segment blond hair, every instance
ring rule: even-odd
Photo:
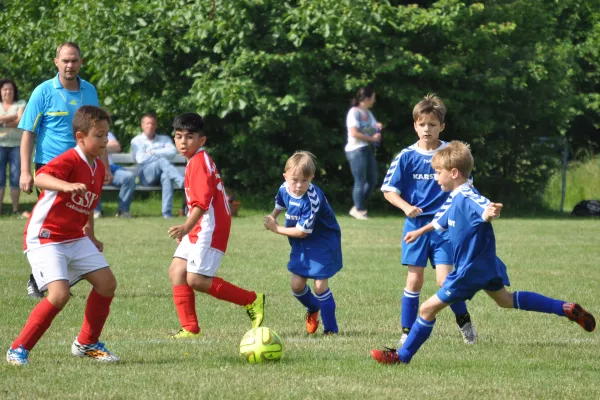
[[[468,144],[458,141],[452,141],[444,148],[435,153],[431,160],[431,166],[435,169],[451,170],[455,168],[460,172],[463,177],[468,178],[471,174],[474,164],[474,160]]]
[[[285,165],[284,172],[287,172],[295,169],[299,169],[302,173],[305,178],[310,178],[314,176],[316,170],[315,161],[314,161],[316,157],[311,153],[307,151],[297,151],[287,160]]]
[[[442,100],[438,96],[433,93],[428,93],[421,101],[414,106],[413,111],[413,118],[414,122],[418,121],[422,115],[426,114],[429,115],[433,115],[439,120],[440,124],[444,123],[446,112],[446,108]]]

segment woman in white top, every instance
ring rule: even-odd
[[[0,205],[2,204],[6,183],[6,171],[7,165],[10,165],[10,176],[9,183],[13,214],[19,215],[18,209],[20,193],[19,183],[20,171],[20,146],[22,131],[17,128],[23,114],[25,106],[25,102],[19,100],[18,90],[16,85],[11,79],[0,79],[0,99],[2,104],[0,107]],[[22,216],[28,217],[29,212],[25,211]]]
[[[377,184],[378,180],[377,166],[372,145],[378,146],[381,140],[381,133],[382,125],[378,122],[370,111],[376,100],[374,88],[370,86],[361,87],[352,101],[352,106],[347,115],[346,123],[348,134],[348,140],[345,148],[346,156],[350,164],[352,174],[354,178],[354,185],[352,194],[354,205],[350,211],[350,215],[361,220],[367,219],[367,210],[364,203]]]

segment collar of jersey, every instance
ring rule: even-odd
[[[53,80],[53,85],[55,89],[63,89],[70,92],[74,92],[64,88],[60,82],[59,77],[59,73],[57,73],[57,74]],[[83,91],[83,84],[81,84],[85,81],[78,76],[77,77],[77,78],[79,82],[79,90],[75,92]]]
[[[417,142],[412,146],[415,151],[423,155],[429,156],[433,156],[437,151],[444,148],[447,144],[446,142],[440,140],[440,144],[441,143],[439,147],[433,150],[426,150],[422,149],[418,146],[418,142]]]
[[[78,145],[74,148],[78,155],[87,163],[90,168],[93,175],[94,173],[94,172],[96,168],[96,163],[94,160],[94,166],[91,166],[88,161],[80,147]]]
[[[471,188],[468,181],[458,187],[452,191],[449,197],[453,197],[460,192],[467,190],[471,190]]]

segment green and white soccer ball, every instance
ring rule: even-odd
[[[249,330],[243,337],[240,343],[240,353],[242,357],[252,364],[261,363],[264,361],[277,361],[282,358],[284,350],[283,342],[280,336],[274,331],[266,327],[260,327]]]

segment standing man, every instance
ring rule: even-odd
[[[26,107],[18,128],[23,130],[20,153],[21,159],[20,189],[27,194],[32,192],[34,182],[31,167],[33,146],[36,141],[34,162],[36,171],[59,155],[76,146],[72,125],[73,117],[77,109],[84,105],[98,106],[99,102],[96,89],[92,84],[80,78],[78,74],[83,63],[80,50],[77,44],[72,42],[66,42],[58,45],[54,61],[59,73],[52,79],[46,81],[35,88]],[[27,287],[29,297],[42,298],[43,294],[39,292],[33,276],[30,277]],[[105,184],[113,180],[106,153],[103,158],[106,169]]]
[[[174,165],[171,162],[177,151],[170,136],[156,134],[157,126],[157,116],[153,113],[147,113],[142,116],[141,123],[142,133],[132,139],[130,148],[132,155],[137,166],[137,171],[141,185],[154,185],[160,182],[162,189],[162,214],[164,218],[172,218],[172,201],[174,189],[174,184],[181,189],[183,186],[184,178]]]

